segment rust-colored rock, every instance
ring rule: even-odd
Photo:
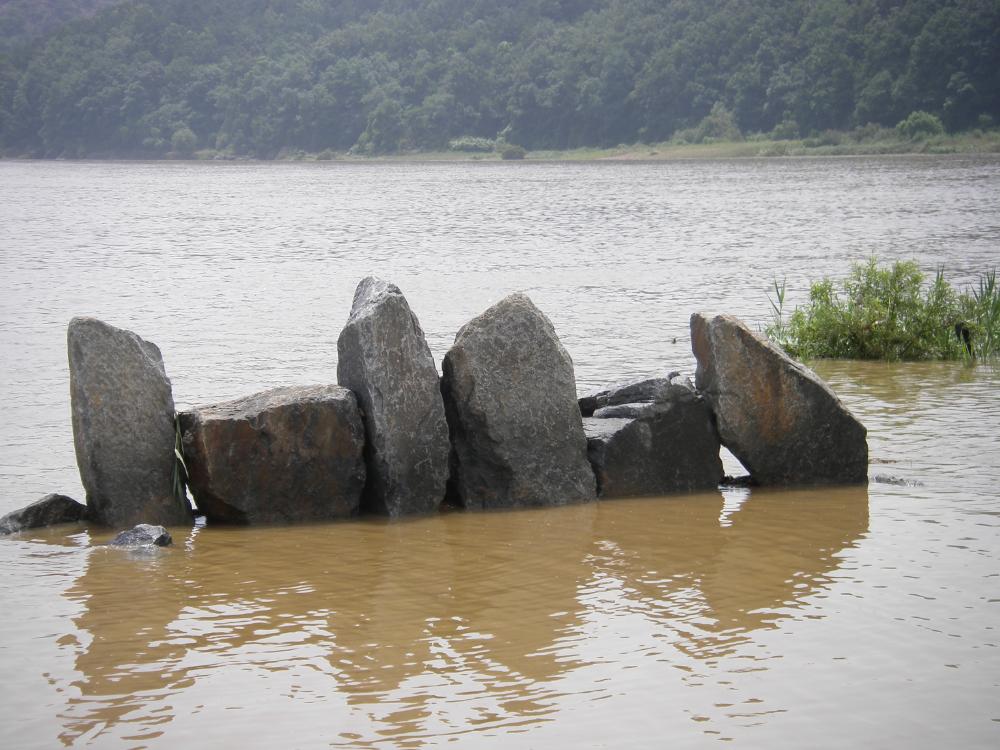
[[[867,481],[868,453],[865,427],[851,414],[830,389],[813,371],[790,358],[771,342],[754,334],[739,319],[726,315],[711,317],[696,313],[691,318],[692,349],[697,360],[696,385],[709,401],[715,413],[721,442],[742,462],[756,482],[764,485],[791,484],[862,483]]]
[[[189,470],[189,484],[199,510],[211,520],[235,523],[287,523],[352,517],[358,510],[365,479],[363,426],[354,393],[340,386],[322,385],[278,388],[229,402],[194,409],[180,414],[185,459]]]

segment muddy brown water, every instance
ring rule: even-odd
[[[722,743],[745,747],[995,747],[1000,741],[1000,442],[1000,369],[987,363],[905,364],[821,362],[814,366],[868,427],[874,477],[866,488],[742,489],[520,512],[454,513],[397,523],[374,519],[286,528],[174,528],[175,547],[147,556],[100,548],[113,531],[75,526],[0,539],[0,671],[5,689],[0,708],[6,747],[54,747],[703,747]],[[64,346],[65,324],[73,314],[96,314],[160,344],[181,406],[242,395],[260,387],[334,380],[337,337],[358,278],[374,270],[402,285],[439,359],[460,324],[508,291],[526,290],[552,318],[575,361],[581,388],[613,379],[677,369],[694,372],[685,325],[692,309],[727,310],[763,325],[770,279],[788,277],[791,303],[802,302],[808,279],[868,256],[916,257],[929,272],[943,262],[961,283],[995,258],[1000,238],[1000,160],[925,158],[605,165],[339,165],[0,164],[0,352],[0,513],[52,490],[81,496],[72,456]]]

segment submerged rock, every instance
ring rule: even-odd
[[[433,512],[445,497],[450,449],[448,430],[436,367],[418,320],[397,286],[369,276],[357,288],[350,316],[338,340],[338,382],[355,393],[362,411],[367,435],[366,455],[367,477],[363,503],[366,508],[392,517]]]
[[[25,507],[11,512],[0,518],[0,534],[8,534],[27,529],[37,528],[82,521],[86,518],[87,510],[86,506],[67,496],[59,494],[49,494]]]
[[[146,524],[138,524],[134,528],[121,532],[110,542],[108,546],[126,548],[137,548],[154,546],[163,547],[172,545],[172,538],[163,526]]]
[[[510,295],[465,325],[457,334],[455,342],[444,358],[442,388],[453,447],[451,494],[466,508],[490,508],[553,505],[592,500],[596,497],[595,479],[586,457],[587,444],[576,396],[573,364],[547,317],[523,294]]]
[[[654,389],[645,388],[640,392],[649,395],[650,401],[638,403],[617,403],[616,393],[639,394],[635,388],[609,388],[603,403],[611,404],[596,409],[591,417],[583,419],[588,442],[588,455],[597,478],[599,495],[604,498],[667,494],[673,492],[716,488],[724,473],[719,453],[720,443],[709,406],[690,386],[678,379],[641,382],[657,384]]]
[[[180,414],[185,459],[189,474],[189,486],[199,510],[210,520],[235,523],[287,523],[349,517],[357,513],[365,480],[364,430],[354,394],[345,388],[329,385],[278,388],[225,403],[197,408]]]
[[[175,498],[173,486],[175,430],[172,392],[159,349],[130,331],[116,328],[93,318],[81,317],[70,321],[67,334],[71,392],[72,419],[76,456],[91,518],[102,525],[120,526],[149,521],[170,525],[191,523],[191,511],[186,499]]]
[[[731,316],[723,315],[710,318],[697,313],[691,316],[692,347],[697,360],[696,385],[713,406],[722,443],[743,463],[758,484],[863,483],[867,481],[868,453],[865,428],[845,407],[825,383],[812,371],[790,358],[770,342],[752,333],[742,322]]]

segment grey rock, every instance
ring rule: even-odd
[[[675,393],[679,389],[690,388],[690,383],[686,378],[682,378],[679,372],[672,372],[665,378],[652,378],[624,381],[609,385],[586,394],[578,399],[581,412],[584,417],[591,417],[598,409],[624,404],[661,401],[669,399],[671,393]]]
[[[159,349],[130,331],[116,328],[93,318],[77,317],[70,322],[67,336],[71,391],[72,419],[76,456],[92,520],[105,525],[122,526],[144,521],[173,525],[191,524],[191,511],[186,499],[175,498],[173,490],[175,430],[172,392]]]
[[[338,340],[338,382],[355,393],[362,411],[367,435],[366,455],[367,477],[363,503],[364,509],[394,517],[435,511],[444,499],[449,469],[450,442],[437,370],[418,320],[398,287],[373,277],[367,277],[357,287],[350,316]]]
[[[524,294],[512,294],[463,326],[443,362],[442,388],[453,448],[450,496],[468,509],[554,505],[593,500],[596,496],[595,478],[587,460],[586,441],[576,397],[573,363],[546,316]]]
[[[825,383],[811,370],[790,358],[770,342],[754,334],[740,321],[728,315],[709,317],[697,313],[691,316],[692,347],[697,360],[696,385],[712,405],[722,442],[743,464],[757,483],[764,485],[862,483],[867,482],[868,454],[865,428],[845,407]]]
[[[659,392],[659,401],[608,406],[596,410],[593,417],[583,419],[588,442],[588,455],[597,479],[600,498],[608,498],[665,494],[676,492],[716,488],[724,474],[719,451],[720,443],[710,408],[690,387],[678,383]]]
[[[139,524],[131,529],[120,532],[109,544],[108,546],[132,549],[152,546],[163,547],[172,545],[172,538],[163,526],[146,524]]]
[[[86,506],[67,496],[59,494],[49,494],[25,507],[11,512],[0,518],[0,534],[10,534],[26,529],[44,527],[67,523],[73,523],[85,520],[87,513]]]
[[[364,450],[364,429],[353,392],[335,385],[280,387],[233,401],[197,408],[180,414],[184,455],[189,474],[189,486],[199,510],[210,520],[233,523],[287,523],[348,517],[357,514],[365,479]]]

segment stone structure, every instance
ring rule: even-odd
[[[349,319],[338,340],[338,382],[355,393],[362,411],[367,435],[366,455],[367,479],[363,504],[365,509],[395,517],[436,511],[445,496],[450,448],[448,430],[436,367],[418,320],[397,286],[369,276],[357,287]]]
[[[466,508],[490,508],[555,505],[592,500],[596,497],[595,478],[587,460],[586,441],[576,397],[573,365],[547,317],[523,294],[510,295],[465,325],[457,334],[455,342],[444,358],[442,388],[453,447],[451,496]]]
[[[772,343],[754,334],[740,321],[729,315],[709,317],[697,313],[691,316],[692,347],[697,360],[696,385],[712,405],[722,443],[742,462],[756,482],[763,485],[788,484],[862,483],[867,481],[868,453],[865,428],[844,406],[824,382],[812,371],[791,359]]]
[[[146,521],[168,525],[190,524],[191,516],[188,500],[174,496],[175,428],[172,392],[159,349],[130,331],[116,328],[93,318],[73,318],[67,330],[73,431],[77,459],[91,520],[110,526],[124,526]]]
[[[286,523],[344,518],[357,514],[365,479],[364,430],[354,394],[336,385],[279,388],[225,403],[202,407],[180,414],[184,454],[189,473],[189,486],[199,510],[211,520],[233,523]]]
[[[719,439],[710,408],[691,386],[678,377],[620,383],[580,399],[581,410],[592,410],[593,416],[583,419],[588,442],[588,455],[596,475],[600,497],[605,498],[666,494],[672,492],[716,489],[723,475]],[[631,404],[628,399],[645,399]]]

